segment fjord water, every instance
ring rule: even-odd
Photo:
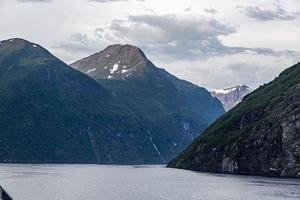
[[[284,179],[260,177],[248,176],[241,176],[201,173],[183,170],[166,168],[163,166],[131,166],[87,165],[24,165],[6,164],[0,166],[0,183],[11,195],[16,200],[241,200],[269,200],[300,199],[300,179]]]

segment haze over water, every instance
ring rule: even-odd
[[[173,169],[169,169],[162,166],[114,166],[92,165],[20,165],[12,164],[4,165],[0,165],[0,183],[15,200],[241,200],[273,200],[300,199],[300,179],[285,179],[245,176],[238,176],[202,173]]]

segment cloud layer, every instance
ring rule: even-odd
[[[68,63],[102,50],[108,45],[116,43],[129,43],[143,49],[146,54],[158,67],[162,67],[179,77],[186,79],[209,89],[229,87],[238,84],[246,84],[254,88],[265,82],[272,80],[282,70],[300,60],[300,19],[299,15],[300,7],[299,0],[261,0],[255,3],[251,0],[233,1],[205,0],[201,1],[161,0],[34,0],[0,0],[0,18],[6,20],[0,20],[1,31],[0,36],[1,40],[16,37],[21,37],[40,44],[49,49],[52,53]]]
[[[99,49],[99,46],[103,47],[112,43],[126,43],[138,46],[153,55],[168,60],[173,59],[196,60],[225,55],[229,55],[242,53],[279,56],[281,55],[292,56],[299,55],[297,52],[284,50],[280,51],[273,50],[269,48],[254,48],[224,45],[219,37],[230,35],[236,33],[236,29],[228,24],[225,24],[211,17],[196,15],[186,15],[180,17],[176,15],[137,15],[135,16],[130,16],[126,19],[122,20],[115,19],[105,28],[98,27],[94,31],[94,37],[89,37],[86,35],[79,33],[72,34],[70,40],[64,42],[55,47],[62,48],[75,53],[80,51],[90,53]]]
[[[126,1],[130,1],[128,0],[90,0],[93,1],[102,3],[111,2],[115,2]]]
[[[299,11],[295,12],[289,12],[284,9],[280,7],[276,7],[278,8],[272,10],[266,9],[256,6],[257,7],[253,7],[247,6],[249,7],[241,8],[241,9],[243,13],[247,16],[254,19],[263,21],[280,20],[293,20],[300,16],[300,12]]]
[[[233,48],[228,48],[223,45],[218,38],[220,36],[225,36],[235,32],[235,29],[214,19],[202,16],[191,16],[179,17],[175,15],[165,15],[161,16],[153,15],[139,15],[137,16],[129,16],[127,20],[114,20],[109,27],[111,33],[110,37],[118,38],[127,43],[133,43],[156,52],[169,55],[172,55],[177,58],[194,59],[200,58],[212,54],[224,54],[237,49]]]
[[[42,2],[47,3],[45,2],[49,2],[52,0],[18,0],[16,1],[24,3],[33,2]]]

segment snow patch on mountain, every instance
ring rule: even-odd
[[[129,71],[130,70],[122,69],[122,73],[125,73]]]
[[[215,93],[220,94],[227,94],[237,89],[235,88],[229,88],[227,89],[221,89],[215,90]]]
[[[97,68],[92,68],[94,69],[91,69],[87,71],[86,72],[86,73],[90,73],[95,71],[96,69]]]
[[[131,73],[130,73],[126,75],[123,79],[127,78],[131,75],[133,74]]]
[[[117,64],[114,64],[112,69],[110,69],[110,73],[112,74],[116,71],[118,70],[119,66],[119,64],[115,63]]]

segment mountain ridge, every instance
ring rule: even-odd
[[[155,66],[145,55],[139,48],[129,45],[112,45],[99,53],[80,60],[70,65],[88,75],[99,82],[109,91],[133,110],[136,111],[141,118],[151,129],[153,134],[152,138],[165,160],[169,160],[175,156],[178,152],[184,148],[211,123],[222,114],[224,110],[219,100],[211,96],[208,91],[189,82],[181,80],[162,69]],[[121,72],[123,69],[127,69],[130,75]],[[87,73],[92,69],[93,73]]]
[[[142,50],[137,47],[128,44],[124,45],[119,44],[115,44],[107,47],[103,50],[99,52],[75,62],[69,65],[76,69],[80,66],[79,70],[95,79],[125,79],[130,78],[133,74],[137,77],[141,77],[145,70],[149,61],[145,55]],[[151,65],[147,66],[150,67]],[[86,66],[88,67],[81,67]]]
[[[132,164],[161,163],[161,159],[149,138],[147,128],[140,123],[138,116],[134,113],[97,82],[91,78],[67,65],[55,57],[48,51],[40,46],[22,39],[10,39],[1,42],[0,49],[0,124],[1,130],[0,137],[4,139],[0,140],[0,161],[18,163],[90,163],[113,164]]]

